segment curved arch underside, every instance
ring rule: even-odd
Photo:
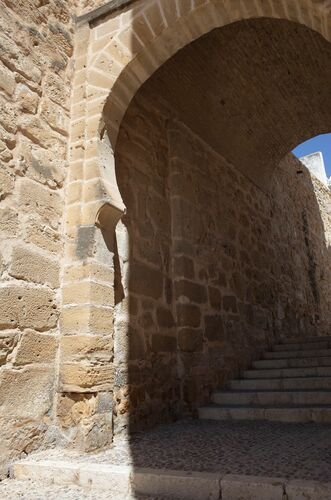
[[[329,84],[331,77],[331,44],[319,34],[304,26],[288,21],[264,18],[242,21],[216,29],[180,50],[159,69],[152,76],[142,87],[144,94],[157,94],[175,109],[178,117],[213,148],[261,188],[266,186],[280,160],[299,143],[312,136],[330,131],[331,99]]]

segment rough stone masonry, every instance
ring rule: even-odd
[[[282,336],[330,333],[330,284],[331,194],[288,153],[302,139],[328,130],[330,101],[321,82],[328,80],[329,42],[318,33],[293,22],[278,21],[289,36],[283,36],[272,23],[246,25],[239,20],[245,17],[273,17],[273,13],[246,9],[244,13],[220,0],[219,11],[207,0],[161,2],[141,0],[93,20],[76,22],[76,17],[107,2],[48,0],[0,0],[0,378],[0,475],[5,475],[9,461],[41,447],[67,446],[89,451],[109,445],[115,435],[195,413],[197,406],[208,399],[211,391],[250,363],[266,346]],[[104,166],[109,184],[117,185],[127,211],[118,224],[116,245],[102,225],[96,226],[99,199],[109,202],[101,181]],[[169,60],[171,65],[144,83],[130,105],[124,106],[132,89],[154,72],[172,49],[157,45],[168,28],[168,45],[177,49],[189,31],[181,27],[192,18],[192,34],[200,22],[208,40]],[[213,66],[195,75],[194,71],[221,42],[224,68],[230,68],[226,98],[218,96],[220,86]],[[132,58],[137,61],[136,77],[110,91]],[[237,20],[230,33],[220,28],[209,37],[206,25],[224,15],[225,22]],[[237,73],[253,55],[261,67],[254,75]],[[296,64],[294,55],[305,42],[307,59]],[[292,40],[288,58],[279,55],[284,40]],[[274,36],[274,52],[265,52],[263,42]],[[202,108],[216,112],[212,129]],[[97,149],[104,138],[109,137],[114,149]],[[279,1],[273,10],[275,17],[294,19],[294,14],[277,13]],[[120,130],[115,149],[113,116]],[[275,74],[281,86],[278,93],[272,80]],[[143,49],[151,52],[151,57],[138,56]],[[302,108],[310,109],[310,116],[299,114]],[[319,17],[318,10],[312,10],[311,20]],[[224,43],[237,38],[237,46]],[[123,106],[128,110],[122,122]]]

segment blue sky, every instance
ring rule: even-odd
[[[293,154],[299,158],[314,152],[321,151],[323,155],[327,176],[330,177],[331,175],[331,133],[319,135],[305,142],[298,146],[293,150]]]

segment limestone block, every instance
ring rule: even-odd
[[[73,47],[72,34],[68,27],[61,23],[52,19],[53,20],[48,22],[48,26],[51,34],[53,42],[61,52],[61,53],[65,53],[68,57],[72,57]]]
[[[286,494],[288,500],[329,500],[331,497],[331,483],[322,483],[317,481],[295,480],[289,480],[286,486]]]
[[[55,361],[57,345],[57,341],[54,335],[45,334],[33,331],[34,330],[26,330],[23,334],[20,340],[12,363],[16,366],[24,365],[32,363],[51,363]]]
[[[54,367],[28,367],[18,370],[4,367],[0,375],[0,414],[8,417],[37,419],[40,418],[50,410],[52,403],[52,392],[54,387],[55,375]]]
[[[42,119],[36,116],[23,115],[20,120],[19,126],[20,130],[25,136],[30,138],[34,142],[40,145],[45,148],[58,148],[61,141],[60,136],[52,131]]]
[[[63,334],[69,335],[72,334],[86,334],[90,333],[95,334],[104,334],[109,335],[113,329],[113,309],[111,308],[85,305],[83,306],[74,306],[62,309],[60,319],[61,330]]]
[[[16,86],[15,75],[10,71],[1,62],[0,67],[0,86],[8,95],[12,95],[14,92]]]
[[[205,303],[207,299],[206,291],[205,287],[197,283],[186,280],[175,281],[175,289],[176,297],[179,298],[183,296],[188,298],[190,302],[200,303]]]
[[[158,307],[157,311],[156,312],[158,325],[162,328],[163,327],[168,328],[172,328],[175,324],[175,323],[172,312],[168,309],[164,307]]]
[[[23,480],[32,480],[41,481],[46,484],[77,484],[79,480],[79,472],[80,464],[71,463],[67,463],[62,460],[57,461],[53,460],[47,460],[38,463],[27,460],[15,463],[11,467],[11,477]]]
[[[131,467],[127,466],[111,466],[104,464],[97,464],[93,465],[89,464],[80,468],[80,484],[86,488],[107,490],[112,492],[115,495],[123,495],[124,498],[129,498],[130,488],[130,481]]]
[[[204,321],[205,319],[205,335],[207,339],[211,341],[224,340],[224,329],[222,316],[218,314],[219,315],[211,315],[205,316]]]
[[[0,94],[0,98],[1,120],[1,124],[3,128],[12,134],[16,134],[17,130],[18,118],[18,114],[16,106],[6,99]]]
[[[57,313],[54,294],[50,290],[43,288],[38,288],[26,287],[15,285],[10,285],[0,289],[0,324],[1,328],[13,328],[17,327],[24,328],[33,328],[37,330],[48,329],[55,327],[57,320]]]
[[[12,462],[20,454],[22,449],[29,454],[38,449],[43,443],[46,431],[46,426],[43,422],[33,421],[29,421],[25,418],[18,419],[14,417],[0,417],[0,451],[1,455],[0,472],[0,478],[5,479],[8,474],[8,464]]]
[[[93,276],[95,280],[98,280],[112,284],[113,284],[114,280],[114,271],[112,266],[103,264],[95,263],[84,263],[84,265],[79,264],[75,265],[65,268],[64,273],[64,281],[68,282],[72,281],[76,281]]]
[[[19,106],[20,110],[27,113],[34,114],[37,112],[38,102],[39,102],[39,98],[38,94],[30,90],[27,86],[23,85],[20,85],[18,96]]]
[[[60,345],[61,361],[66,362],[81,361],[85,360],[97,363],[104,363],[111,362],[113,357],[113,341],[112,336],[88,335],[73,335],[71,336],[65,336],[61,338]]]
[[[26,176],[42,184],[47,184],[49,187],[54,188],[62,187],[65,173],[65,160],[61,159],[58,155],[54,155],[54,153],[31,143],[30,141],[21,141],[20,146],[19,153],[26,170]]]
[[[8,207],[0,208],[0,233],[7,236],[11,237],[15,237],[17,235],[18,227],[18,215],[17,211]]]
[[[156,352],[175,352],[177,349],[177,341],[176,337],[172,336],[163,335],[159,334],[156,334],[152,336],[152,350]]]
[[[276,478],[234,475],[226,475],[221,481],[221,485],[222,499],[227,500],[283,500],[284,486],[287,480],[279,478]]]
[[[236,313],[237,311],[237,298],[234,296],[224,296],[223,299],[223,306],[225,311],[230,311]]]
[[[214,287],[208,287],[209,302],[212,308],[219,310],[222,308],[222,295],[219,289]]]
[[[163,277],[160,271],[156,270],[137,261],[131,262],[131,272],[129,286],[130,290],[134,293],[157,299],[161,296],[163,288]]]
[[[220,473],[196,472],[175,471],[160,469],[156,471],[152,469],[135,469],[132,474],[132,483],[134,491],[145,495],[162,496],[192,500],[215,500],[220,498]]]
[[[97,397],[93,394],[86,394],[64,393],[59,396],[57,407],[57,415],[63,428],[67,428],[78,425],[84,419],[94,414],[97,406]]]
[[[114,290],[113,286],[109,286],[89,281],[90,282],[73,283],[66,285],[63,289],[63,302],[66,304],[70,304],[89,303],[107,306],[114,306]]]
[[[202,330],[198,329],[190,328],[180,328],[178,331],[178,342],[179,348],[183,351],[192,352],[201,351],[203,344],[203,334]]]
[[[44,87],[45,95],[53,101],[61,106],[66,107],[66,103],[68,102],[70,90],[70,86],[66,84],[66,83],[60,76],[55,74],[50,73],[45,77]]]
[[[91,392],[111,390],[113,386],[114,376],[114,370],[112,365],[108,365],[104,366],[100,365],[76,363],[61,363],[60,368],[60,378],[59,382],[61,391],[66,392]]]
[[[54,258],[50,259],[41,254],[22,245],[19,245],[14,248],[12,256],[12,262],[9,271],[10,275],[16,278],[41,284],[45,284],[53,288],[57,288],[59,285],[59,270],[60,272],[59,263]]]
[[[185,256],[179,256],[181,257],[176,257],[174,263],[174,272],[177,277],[181,277],[182,276],[189,279],[193,279],[194,277],[194,264],[193,260]]]
[[[177,321],[179,326],[190,327],[199,327],[201,320],[201,312],[199,307],[194,305],[188,304],[177,304],[176,308],[177,312]]]
[[[4,198],[13,191],[14,187],[14,183],[15,179],[14,178],[13,173],[8,170],[5,170],[3,166],[0,172],[0,200]]]
[[[124,359],[125,353],[129,358],[129,360],[140,360],[145,358],[146,348],[144,336],[140,332],[136,331],[131,327],[129,330],[128,347],[126,341],[122,345],[122,356]],[[123,347],[125,347],[125,352],[123,348]]]
[[[59,194],[32,181],[26,178],[21,180],[19,188],[19,202],[25,211],[39,214],[42,218],[50,223],[53,229],[57,228],[60,223],[60,217],[62,209],[62,201]]]
[[[79,449],[86,451],[91,451],[98,450],[110,445],[112,442],[113,431],[112,416],[111,412],[109,413],[91,415],[91,417],[87,417],[83,420],[83,424],[80,430],[81,435],[77,438]]]
[[[60,239],[60,233],[52,228],[48,225],[43,223],[37,219],[33,217],[29,217],[27,224],[25,228],[25,240],[29,243],[31,243],[49,252],[60,254],[59,253],[61,249],[62,243]]]
[[[0,365],[2,365],[6,363],[8,355],[10,355],[16,345],[18,340],[19,334],[17,331],[13,331],[7,330],[9,331],[4,331],[0,333]]]
[[[53,102],[49,99],[43,99],[41,102],[40,112],[40,116],[55,130],[56,130],[62,134],[66,135],[68,132],[68,118],[63,108],[59,106]]]

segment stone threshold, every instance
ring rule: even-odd
[[[36,461],[26,459],[11,465],[10,470],[10,477],[19,480],[33,480],[45,484],[68,485],[75,485],[83,488],[87,491],[108,491],[124,499],[135,498],[135,494],[167,497],[172,499],[203,500],[212,500],[216,499],[229,500],[331,500],[331,482],[325,483],[315,481],[242,475],[236,475],[216,473],[144,468],[136,468],[132,466],[113,465],[82,462],[72,462],[60,460],[50,460]]]

